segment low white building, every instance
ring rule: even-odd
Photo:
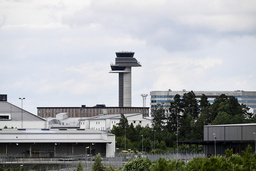
[[[19,128],[17,129],[24,128],[34,128],[36,129],[47,128],[47,122],[42,118],[27,111],[8,102],[7,103],[7,98],[5,99],[0,99],[0,128]]]
[[[36,158],[40,157],[53,158],[58,158],[69,156],[74,156],[83,155],[81,156],[91,155],[93,156],[99,153],[105,157],[114,157],[115,153],[115,135],[101,131],[85,129],[21,129],[18,130],[14,129],[4,129],[0,131],[0,151],[2,155],[11,156],[15,156],[23,158]]]
[[[90,129],[101,130],[110,130],[112,129],[114,125],[116,125],[120,122],[121,116],[121,114],[113,114],[111,115],[100,115],[93,117],[91,117],[80,119],[80,128]],[[123,115],[127,118],[129,126],[132,122],[135,128],[137,125],[142,125],[140,126],[145,127],[147,126],[152,127],[152,119],[150,118],[144,118],[142,114],[140,113],[136,113],[132,114],[125,114]]]

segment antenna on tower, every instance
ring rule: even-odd
[[[143,99],[143,107],[146,107],[146,96],[147,98],[148,94],[141,94],[141,95]]]

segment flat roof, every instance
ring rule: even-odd
[[[111,141],[109,141],[107,137],[110,136],[114,136],[114,134],[107,133],[103,131],[96,130],[90,129],[36,129],[3,129],[1,130],[0,131],[0,143],[111,143]]]
[[[204,127],[225,127],[240,126],[256,126],[256,123],[244,123],[242,124],[228,124],[214,125],[204,125]]]

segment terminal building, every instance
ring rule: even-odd
[[[202,94],[204,94],[208,97],[208,101],[211,103],[213,103],[216,97],[221,96],[219,95],[224,94],[227,96],[233,96],[239,100],[237,101],[241,104],[244,104],[251,109],[253,113],[256,113],[256,91],[249,91],[237,90],[235,91],[193,91],[198,101],[201,99]],[[181,98],[182,98],[184,94],[190,92],[185,90],[179,91],[173,91],[169,89],[168,91],[152,91],[150,92],[151,100],[150,105],[152,110],[157,104],[162,104],[164,108],[165,107],[168,108],[169,106],[170,101],[172,101],[175,95],[178,94],[179,94]]]

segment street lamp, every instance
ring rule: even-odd
[[[213,133],[214,141],[214,146],[215,158],[216,156],[216,135],[217,134]]]
[[[177,138],[176,136],[177,140],[177,161],[178,159],[178,133],[179,131],[178,128],[179,130],[178,126],[179,122],[178,121],[178,111],[177,113]]]
[[[23,100],[25,100],[25,98],[19,98],[21,101],[21,128],[23,128]]]
[[[253,132],[254,138],[255,144],[254,142],[255,146],[255,154],[256,152],[256,140],[255,135],[256,137],[256,132]]]
[[[125,128],[125,151],[126,149],[126,126]]]
[[[142,137],[142,154],[143,152],[143,135],[141,135]]]
[[[155,153],[155,129],[154,131],[154,155]]]

